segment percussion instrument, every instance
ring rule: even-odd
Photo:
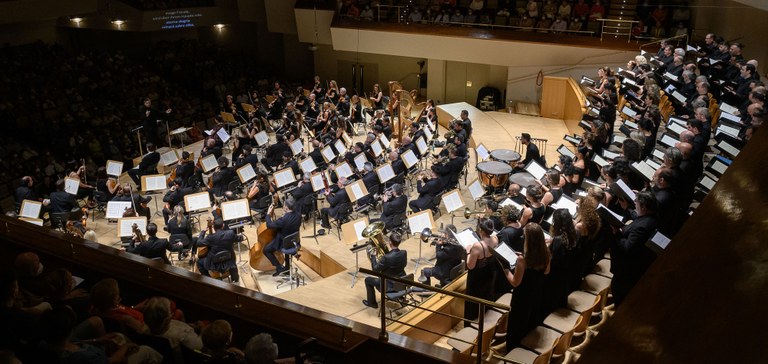
[[[491,159],[492,160],[506,163],[513,168],[517,167],[517,162],[521,161],[521,155],[517,152],[513,150],[505,149],[496,149],[490,153]]]
[[[508,183],[509,175],[512,171],[512,167],[509,164],[498,161],[487,161],[478,163],[477,166],[478,175],[482,185],[486,187],[496,188],[503,187]]]
[[[510,182],[520,185],[522,187],[527,187],[536,184],[536,178],[530,173],[526,171],[522,171],[517,173],[513,174],[509,177]]]

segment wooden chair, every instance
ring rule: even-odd
[[[581,324],[583,319],[580,315],[575,324],[567,330],[563,332],[559,331],[543,326],[538,326],[526,335],[521,342],[521,347],[525,348],[534,352],[539,353],[546,352],[553,341],[556,341],[557,343],[552,351],[552,358],[558,358],[563,357],[569,348],[570,343],[575,329]]]
[[[568,298],[568,307],[557,309],[545,318],[542,325],[564,333],[574,328],[572,333],[569,345],[573,345],[573,337],[579,338],[578,343],[582,343],[586,341],[586,334],[589,322],[593,312],[597,308],[600,303],[600,296],[591,295],[585,292],[577,293],[580,291],[574,291]]]

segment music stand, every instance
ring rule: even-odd
[[[156,197],[162,195],[162,191],[167,188],[166,183],[166,179],[165,175],[158,174],[156,175],[145,175],[141,176],[141,183],[142,191],[144,191],[145,196],[152,196]],[[155,211],[153,215],[162,215],[161,211],[158,207],[158,198],[153,198],[155,206]]]
[[[433,229],[435,225],[433,216],[432,211],[428,209],[420,212],[409,215],[407,220],[410,230],[414,233],[414,237],[416,237],[416,232],[422,232],[426,228]],[[416,265],[415,271],[419,266],[422,261],[428,264],[428,260],[422,258],[422,244],[423,243],[419,242],[419,254],[417,259],[411,259]]]
[[[359,271],[359,252],[367,248],[367,242],[361,245],[357,243],[365,238],[362,237],[362,232],[368,224],[368,217],[364,217],[359,219],[348,222],[341,226],[343,241],[348,244],[354,244],[350,249],[355,255],[355,270],[352,272],[347,272],[352,276],[351,287],[354,287],[358,277]]]

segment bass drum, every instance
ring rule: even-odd
[[[482,185],[488,188],[500,188],[505,186],[508,182],[509,176],[512,171],[512,167],[505,163],[496,161],[485,161],[477,164],[478,177],[480,180]]]

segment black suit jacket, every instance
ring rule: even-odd
[[[17,212],[20,207],[24,199],[36,201],[36,197],[33,189],[25,185],[18,187],[15,191],[15,199]]]
[[[407,251],[394,248],[379,260],[375,259],[371,259],[372,270],[387,275],[397,277],[402,277],[406,275],[404,270],[407,264]]]
[[[153,151],[143,157],[140,163],[138,168],[140,172],[149,173],[154,173],[154,170],[150,170],[149,168],[156,165],[160,160],[160,155],[157,151]]]
[[[223,196],[227,190],[229,182],[235,178],[236,174],[235,170],[228,167],[221,169],[218,173],[214,173],[212,177],[213,183],[213,194],[216,196]]]
[[[296,211],[291,212],[286,214],[278,219],[273,221],[269,215],[266,216],[266,227],[272,229],[278,229],[276,238],[280,241],[284,238],[294,233],[298,232],[302,222],[300,213]]]
[[[258,164],[259,160],[257,155],[253,153],[252,153],[248,155],[239,160],[237,164],[233,165],[235,169],[245,166],[246,164],[250,164],[254,169],[256,172],[258,169]]]
[[[70,212],[73,208],[77,206],[77,203],[74,195],[72,195],[64,191],[55,191],[50,196],[50,207],[52,213],[57,213]]]
[[[436,171],[442,181],[444,187],[454,186],[458,181],[459,176],[464,166],[464,159],[457,157],[450,160],[443,165],[436,167]]]
[[[428,196],[433,197],[440,193],[443,189],[443,185],[442,181],[438,178],[433,178],[422,184],[422,181],[417,181],[417,192],[419,193],[419,197],[424,197]]]
[[[295,200],[297,208],[301,206],[305,197],[313,193],[313,188],[311,182],[306,182],[292,191],[291,190],[291,194]]]
[[[169,244],[167,239],[160,239],[156,237],[150,237],[145,241],[137,245],[132,241],[130,246],[127,251],[150,259],[161,258],[166,264],[170,264],[166,254],[166,249],[168,248]]]
[[[232,262],[234,265],[234,243],[239,239],[233,230],[219,230],[207,235],[202,239],[197,244],[210,247],[206,258],[212,257],[218,253],[223,251],[227,251],[231,252],[231,256],[233,257]]]
[[[192,192],[192,188],[180,188],[174,191],[169,190],[163,198],[163,202],[169,203],[170,209],[172,209],[176,206],[183,201],[184,196]]]
[[[526,154],[525,159],[521,162],[524,166],[528,164],[532,160],[538,162],[536,163],[540,163],[541,156],[538,147],[532,142],[527,145],[526,150]]]
[[[435,267],[439,269],[439,274],[435,277],[440,280],[441,285],[442,284],[448,283],[450,276],[450,272],[452,268],[461,262],[462,258],[466,255],[466,251],[461,246],[454,244],[438,244],[436,247],[436,260]]]
[[[405,213],[407,205],[407,196],[401,195],[390,200],[383,204],[382,221],[387,217],[391,217],[395,215]]]
[[[650,239],[655,232],[657,227],[657,220],[656,216],[650,215],[646,215],[637,218],[629,225],[624,228],[619,239],[614,242],[611,247],[611,270],[614,275],[612,282],[612,289],[615,295],[620,295],[620,300],[624,298],[629,291],[639,280],[656,257],[656,253],[646,246],[646,242]]]

